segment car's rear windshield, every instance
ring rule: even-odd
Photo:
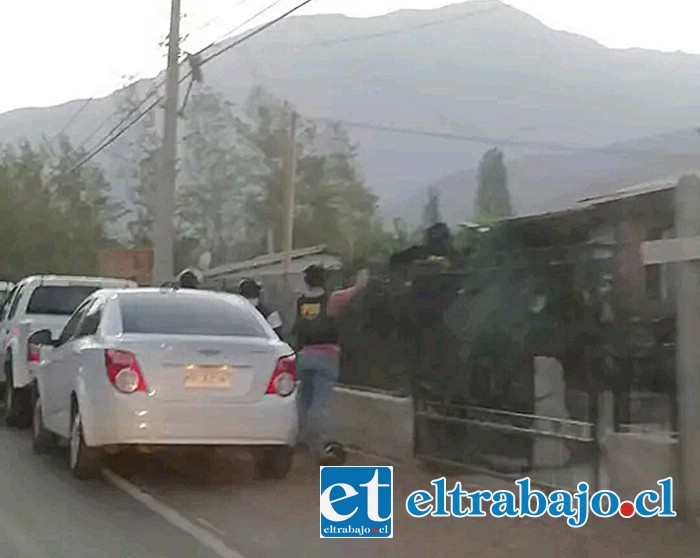
[[[27,309],[27,314],[59,315],[70,316],[81,303],[100,287],[94,286],[40,286],[35,289],[30,298]]]
[[[248,310],[226,302],[217,297],[189,296],[170,293],[155,297],[138,295],[134,296],[123,296],[120,301],[123,329],[124,333],[184,335],[267,337],[268,333],[252,313]]]

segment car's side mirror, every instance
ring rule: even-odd
[[[34,345],[55,346],[56,342],[52,337],[51,331],[47,329],[43,329],[35,332],[29,337],[28,342],[30,345]]]

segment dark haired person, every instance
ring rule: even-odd
[[[261,302],[260,297],[262,291],[262,287],[258,282],[251,278],[245,278],[239,282],[238,290],[239,294],[245,298],[257,309],[270,325],[281,340],[282,338],[282,321],[278,312],[270,308]]]
[[[369,276],[366,270],[359,272],[354,287],[330,293],[326,290],[327,272],[322,266],[312,265],[304,270],[305,291],[296,303],[296,316],[292,333],[296,340],[297,356],[297,373],[301,383],[299,398],[300,441],[307,444],[312,453],[321,463],[338,461],[339,457],[332,452],[342,450],[329,443],[326,437],[326,415],[328,403],[339,376],[340,368],[340,351],[338,331],[336,322],[351,301],[365,290]]]
[[[178,276],[176,283],[178,288],[189,289],[199,289],[201,282],[199,274],[195,269],[191,268],[187,268],[181,272]]]

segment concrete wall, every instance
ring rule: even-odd
[[[329,433],[331,437],[347,446],[400,461],[410,461],[413,457],[413,400],[408,397],[396,397],[379,393],[361,391],[338,387],[335,391],[329,407]]]
[[[658,490],[657,481],[670,476],[674,478],[674,507],[677,511],[680,505],[680,474],[679,443],[667,433],[608,433],[602,444],[602,465],[607,473],[608,486],[602,487],[616,491],[622,498],[631,499],[643,490]]]

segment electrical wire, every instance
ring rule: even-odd
[[[137,123],[143,118],[154,108],[160,103],[162,97],[158,97],[158,98],[137,115],[135,119],[111,137],[107,136],[100,144],[78,162],[74,167],[69,170],[67,174],[71,174],[77,171],[102,151],[108,147],[128,131],[131,127]]]
[[[330,39],[306,43],[302,43],[293,46],[305,47],[310,46],[325,46],[329,45],[383,37],[408,31],[427,28],[449,22],[462,20],[481,15],[501,10],[504,6],[495,6],[487,9],[467,13],[457,16],[453,16],[434,20],[415,25],[406,25],[397,27],[380,32],[361,34],[334,39]]]
[[[146,104],[148,100],[156,94],[165,81],[164,78],[154,84],[144,98],[126,114],[113,126],[100,143],[104,142],[108,138],[114,133],[132,116],[137,113],[138,110]],[[80,148],[85,148],[86,144],[114,117],[114,113],[101,122],[95,130],[81,143]]]
[[[160,95],[123,128],[117,132],[120,127],[145,104],[148,99],[152,97],[160,86],[160,83],[154,87],[149,95],[145,98],[116,124],[97,146],[93,149],[74,166],[68,173],[71,174],[78,170],[97,155],[112,144],[143,118],[154,108],[160,103],[164,96]],[[204,65],[215,58],[259,34],[313,1],[314,0],[305,0],[279,16],[255,29],[209,56],[205,58],[200,62],[200,66]],[[189,70],[186,74],[181,77],[178,84],[182,83],[192,75],[192,70]]]
[[[63,126],[59,132],[52,137],[49,141],[49,145],[53,144],[58,138],[64,134],[67,130],[77,119],[88,106],[94,99],[94,97],[89,97],[80,105],[78,109],[69,119]]]
[[[413,127],[399,127],[326,117],[308,117],[319,122],[332,123],[338,123],[350,128],[355,128],[373,130],[404,135],[431,137],[442,139],[511,147],[528,147],[544,149],[555,151],[615,154],[633,154],[658,153],[657,149],[620,149],[608,146],[601,147],[569,144],[556,142],[547,142],[533,141],[477,135],[469,135],[447,132],[442,132]]]
[[[621,154],[636,154],[656,152],[652,149],[619,149],[611,147],[601,147],[574,145],[562,143],[519,140],[479,135],[468,135],[430,130],[412,127],[399,127],[325,117],[311,117],[315,121],[339,123],[347,127],[365,129],[405,135],[415,135],[450,140],[515,147],[531,147],[558,151]],[[163,82],[159,82],[144,99],[118,122],[95,148],[82,159],[70,172],[74,172],[114,142],[139,121],[163,99],[161,95],[122,129],[118,129],[153,97]],[[200,67],[264,31],[308,4],[314,0],[305,0],[277,17],[262,25],[201,60]],[[180,84],[192,75],[191,69],[178,80]],[[270,9],[282,0],[277,0],[254,17]],[[250,22],[252,18],[240,26]],[[438,24],[435,20],[430,24]]]
[[[190,33],[203,31],[203,30],[208,28],[221,18],[219,17],[213,17],[205,23],[190,31]],[[248,3],[251,0],[240,0],[236,3],[240,7]],[[208,48],[210,47],[205,47]]]
[[[235,33],[256,19],[281,3],[284,0],[276,0],[253,15],[239,25],[225,33],[205,47],[199,50],[194,56],[199,56],[208,50]]]
[[[248,40],[261,33],[279,22],[313,1],[314,0],[304,0],[304,1],[279,16],[255,29],[205,58],[201,62],[202,65],[218,57],[224,53],[238,46]]]

